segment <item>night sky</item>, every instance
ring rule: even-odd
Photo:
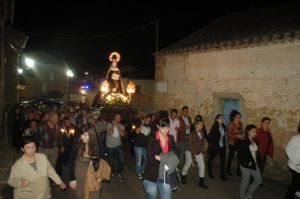
[[[24,53],[33,51],[44,50],[66,63],[74,70],[76,75],[80,76],[86,71],[101,76],[106,71],[109,64],[108,57],[111,52],[116,51],[120,52],[121,56],[120,68],[130,65],[140,70],[139,71],[124,75],[133,78],[154,78],[154,59],[153,54],[156,48],[156,27],[155,22],[141,29],[118,35],[111,34],[142,26],[149,23],[159,20],[159,28],[158,49],[161,49],[175,42],[220,17],[230,13],[285,5],[297,2],[297,0],[268,1],[262,0],[261,1],[247,0],[237,2],[231,1],[223,1],[223,3],[214,0],[208,1],[197,1],[199,5],[194,2],[184,1],[180,4],[172,2],[163,5],[162,3],[167,1],[149,1],[143,4],[130,1],[123,1],[119,0],[111,1],[97,1],[100,3],[95,3],[92,1],[83,1],[79,2],[47,0],[35,1],[25,0],[16,0],[15,11],[15,18],[14,27],[25,32],[30,38]],[[111,36],[94,39],[73,39],[89,36],[101,36],[110,34]]]

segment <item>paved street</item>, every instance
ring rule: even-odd
[[[191,168],[188,175],[188,185],[182,185],[180,189],[173,194],[173,199],[183,199],[187,198],[192,199],[200,198],[219,199],[238,199],[240,177],[235,176],[230,178],[230,180],[226,182],[221,181],[217,176],[219,171],[217,165],[215,165],[214,171],[216,178],[214,179],[207,179],[206,181],[210,188],[206,190],[197,187],[197,173],[196,168]],[[101,198],[110,199],[141,199],[145,197],[141,181],[135,177],[134,170],[134,158],[126,150],[126,164],[124,172],[124,176],[128,182],[120,182],[112,181],[108,183],[104,183],[103,189],[101,194]],[[9,168],[18,156],[13,150],[4,150],[2,149],[0,153],[0,185],[1,193],[0,198],[12,198],[11,192],[12,191],[5,183],[9,174]],[[284,182],[273,182],[268,180],[263,183],[267,186],[264,188],[259,188],[254,197],[256,199],[283,199],[287,188]],[[62,192],[54,189],[54,199],[65,199],[70,198],[69,190]]]

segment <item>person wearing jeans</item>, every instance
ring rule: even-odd
[[[144,186],[146,191],[146,198],[149,199],[156,199],[158,189],[160,193],[160,198],[163,199],[171,199],[171,186],[168,184],[166,184],[162,181],[154,182],[146,180],[144,180],[143,183]]]
[[[119,147],[109,148],[108,147],[109,160],[111,164],[112,168],[112,169],[117,176],[118,177],[120,178],[120,176],[123,170],[124,160],[124,156],[122,146],[117,146]],[[123,179],[118,179],[121,180]]]
[[[150,135],[147,153],[149,158],[147,164],[145,172],[144,177],[143,183],[147,199],[156,199],[157,193],[159,191],[161,199],[171,199],[172,193],[171,185],[167,183],[164,183],[164,179],[159,179],[160,154],[164,154],[171,151],[175,152],[175,144],[173,136],[169,135],[169,128],[170,122],[168,117],[163,117],[159,119],[157,124],[158,130],[156,133]]]
[[[240,199],[253,199],[252,195],[262,182],[262,178],[261,173],[259,167],[260,158],[258,150],[258,146],[256,142],[256,126],[252,124],[250,124],[246,126],[245,130],[245,134],[246,134],[245,138],[239,140],[236,145],[237,147],[238,156],[240,163],[240,167],[242,175],[242,180],[240,186]],[[249,187],[250,179],[251,175],[253,177],[253,181],[251,185]],[[248,185],[249,189],[247,190]]]
[[[125,135],[125,127],[120,123],[121,121],[121,115],[117,114],[116,114],[112,122],[107,124],[107,131],[106,144],[108,155],[109,155],[110,165],[112,169],[112,179],[115,179],[115,174],[119,181],[124,181],[124,180],[121,174],[123,169],[124,160],[124,156],[123,154],[121,138]]]
[[[146,167],[147,161],[147,145],[149,136],[151,132],[150,121],[151,123],[151,115],[147,115],[146,117],[141,119],[140,123],[137,128],[133,129],[136,134],[134,144],[134,149],[136,161],[136,174],[139,179],[142,179],[142,176]]]

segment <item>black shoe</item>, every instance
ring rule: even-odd
[[[198,186],[204,188],[204,189],[208,189],[209,188],[204,182],[204,178],[199,178],[199,182]]]
[[[214,178],[214,176],[210,171],[208,174],[210,178]]]
[[[221,176],[221,180],[226,181],[229,179],[224,175],[225,176]]]
[[[182,184],[187,184],[186,177],[186,175],[182,175],[181,180]]]

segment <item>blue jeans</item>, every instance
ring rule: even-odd
[[[122,146],[118,146],[120,147],[111,148],[107,148],[108,156],[109,156],[109,160],[112,171],[112,173],[121,173],[123,169],[124,161],[124,157],[123,153]]]
[[[134,149],[136,161],[136,174],[140,174],[145,170],[147,162],[147,148],[143,147],[138,147],[134,146]],[[142,161],[142,156],[144,159],[143,164]]]
[[[146,198],[149,199],[156,199],[157,194],[157,190],[159,190],[160,194],[160,198],[163,199],[171,199],[172,192],[171,188],[169,184],[165,184],[162,182],[153,182],[146,180],[144,180],[143,183],[146,194]]]

